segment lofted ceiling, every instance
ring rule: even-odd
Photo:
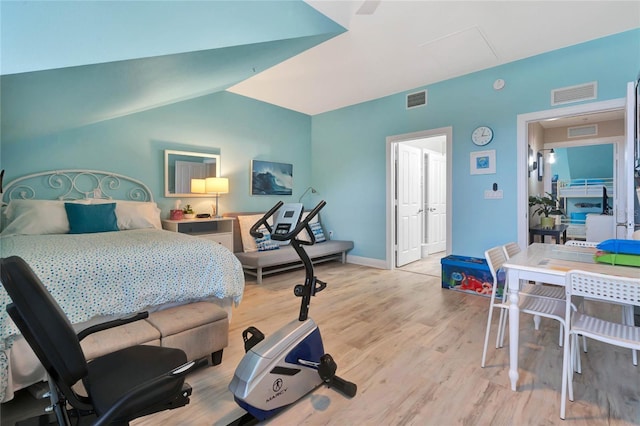
[[[230,91],[287,108],[313,115],[419,87],[634,28],[640,27],[640,1],[414,1],[387,0],[343,1],[307,0],[309,4],[346,28],[347,32],[281,63],[232,87]]]
[[[426,1],[370,0],[338,1],[325,0],[291,1],[212,1],[124,2],[64,1],[2,2],[1,27],[2,141],[6,142],[36,137],[226,90],[231,92],[310,115],[314,115],[404,91],[586,41],[640,27],[640,1]]]

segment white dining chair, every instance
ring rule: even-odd
[[[527,294],[542,297],[548,297],[563,300],[565,299],[565,294],[564,290],[561,286],[539,283],[535,284],[531,284],[524,282],[520,282],[520,294]],[[504,245],[503,248],[504,253],[507,260],[521,251],[519,245],[513,241]]]
[[[545,297],[562,300],[566,299],[564,289],[560,286],[541,283],[530,284],[529,282],[521,281],[519,294],[524,295],[531,295],[541,297]],[[521,251],[521,250],[518,244],[514,242],[511,242],[504,245],[503,248],[504,253],[507,260]],[[499,331],[503,332],[500,338],[500,347],[503,347],[504,332],[506,325],[506,315],[504,311],[501,311],[499,323],[500,324]],[[539,328],[540,320],[538,316],[534,316],[534,327],[537,331]],[[559,334],[559,345],[562,346],[562,333]]]
[[[580,366],[580,354],[577,350],[577,336],[580,335],[617,346],[631,349],[635,351],[640,350],[640,327],[625,324],[617,323],[594,317],[574,309],[569,305],[565,310],[565,323],[571,325],[565,338],[565,345],[563,353],[563,363],[561,405],[560,417],[565,420],[567,389],[569,400],[574,400],[572,379],[575,365]],[[640,279],[620,277],[575,270],[567,272],[565,289],[568,302],[573,297],[578,296],[604,302],[619,304],[630,304],[634,306],[640,306]]]
[[[505,290],[501,298],[497,298],[498,272],[502,267],[506,260],[506,256],[503,246],[498,246],[485,251],[485,257],[492,275],[493,280],[488,317],[484,341],[481,366],[485,367],[486,356],[493,312],[495,308],[501,309],[501,316],[498,322],[498,333],[496,339],[496,348],[502,347],[509,305],[510,303]],[[565,326],[564,320],[565,302],[566,301],[548,297],[541,297],[526,293],[521,293],[519,299],[519,306],[520,312],[554,319],[560,322],[560,340],[562,343]]]
[[[634,325],[634,306],[622,303],[617,303],[622,306],[622,324],[630,325]],[[600,242],[586,241],[574,240],[570,240],[565,243],[566,246],[570,246],[591,248],[595,248]],[[634,365],[637,365],[637,351],[632,351],[632,356]],[[586,354],[587,351],[587,346],[586,339],[583,339],[583,349]]]

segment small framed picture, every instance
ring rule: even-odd
[[[470,154],[470,175],[483,174],[496,174],[496,157],[495,150],[488,150],[484,151],[472,152]]]

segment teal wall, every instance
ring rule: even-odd
[[[336,31],[337,24],[301,0],[282,1],[278,0],[243,1],[232,0],[198,1],[3,1],[1,6],[0,47],[2,54],[2,75],[83,65],[215,49],[311,36]]]
[[[249,196],[250,159],[259,159],[293,164],[294,178],[294,189],[292,197],[284,197],[285,201],[296,201],[310,183],[310,146],[311,120],[309,116],[226,92],[216,94],[42,137],[2,145],[2,167],[6,169],[5,182],[26,174],[47,170],[74,168],[105,170],[127,175],[143,181],[149,185],[165,217],[176,198],[164,198],[163,160],[165,148],[221,154],[221,176],[230,178],[230,194],[220,197],[220,211],[262,211],[272,206],[279,198],[268,196]],[[182,200],[183,204],[190,203],[197,211],[210,213],[212,200],[194,198]]]
[[[322,198],[329,202],[322,215],[327,228],[334,231],[334,238],[352,239],[356,243],[352,255],[381,260],[385,258],[386,189],[385,144],[388,136],[448,126],[453,126],[453,179],[450,186],[453,202],[449,209],[453,222],[453,254],[481,257],[487,247],[517,239],[516,196],[516,123],[518,114],[550,109],[550,89],[598,80],[598,101],[624,97],[627,82],[635,79],[640,69],[640,30],[635,30],[427,86],[428,106],[408,111],[404,108],[406,92],[312,117],[225,92],[206,96],[86,126],[1,145],[0,166],[6,169],[5,181],[30,173],[59,168],[81,168],[107,170],[129,175],[149,184],[165,216],[175,200],[163,198],[163,149],[186,149],[220,153],[222,176],[229,176],[231,193],[220,198],[221,211],[264,211],[277,201],[277,197],[249,196],[249,163],[254,159],[292,163],[294,167],[294,194],[283,201],[296,201],[310,184],[320,192],[304,198],[308,205]],[[494,130],[495,138],[485,149],[496,149],[497,171],[495,175],[469,175],[469,153],[479,150],[470,143],[470,133],[477,125],[490,125]],[[494,182],[505,192],[503,200],[484,200],[483,193]],[[210,201],[187,200],[199,211],[209,211]],[[497,77],[506,80],[506,87],[500,91],[493,91],[492,84]]]
[[[551,89],[598,81],[598,101],[626,97],[626,83],[635,80],[640,69],[640,30],[634,30],[426,86],[429,105],[407,111],[404,105],[407,92],[315,116],[312,121],[312,184],[327,195],[330,202],[326,208],[327,225],[340,238],[351,238],[357,242],[352,254],[373,259],[385,259],[386,199],[385,144],[389,136],[449,126],[453,127],[453,144],[452,148],[453,180],[450,184],[453,202],[447,209],[452,216],[453,232],[452,250],[454,254],[481,257],[488,247],[517,240],[516,173],[516,128],[518,115],[553,108],[549,105]],[[469,154],[481,150],[471,143],[470,134],[478,125],[488,125],[494,129],[494,140],[483,149],[496,150],[497,173],[490,175],[469,175]],[[502,200],[484,200],[483,194],[495,181],[504,192]],[[493,91],[492,84],[499,77],[507,82],[502,91]]]

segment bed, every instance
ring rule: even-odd
[[[7,184],[3,196],[3,230],[0,236],[0,252],[3,257],[18,255],[28,262],[77,329],[109,319],[145,310],[151,312],[202,301],[212,301],[230,311],[231,306],[240,302],[244,288],[244,278],[241,265],[228,249],[212,241],[161,229],[159,210],[148,187],[135,179],[107,172],[79,170],[66,170],[29,175]],[[24,356],[26,345],[3,307],[11,302],[4,289],[0,289],[0,402],[12,399],[14,391],[44,379],[44,371],[35,358]]]
[[[574,197],[602,197],[603,193],[602,188],[605,187],[609,197],[613,196],[614,192],[613,182],[613,178],[585,178],[581,179],[559,180],[557,184],[558,193],[558,197],[565,198]]]
[[[586,230],[585,226],[587,213],[593,213],[602,211],[603,186],[605,188],[608,197],[614,197],[614,185],[613,178],[580,178],[582,179],[559,180],[557,183],[557,195],[559,199],[563,201],[566,217],[562,219],[562,223],[568,225],[567,234],[567,238],[578,239],[586,239]]]

